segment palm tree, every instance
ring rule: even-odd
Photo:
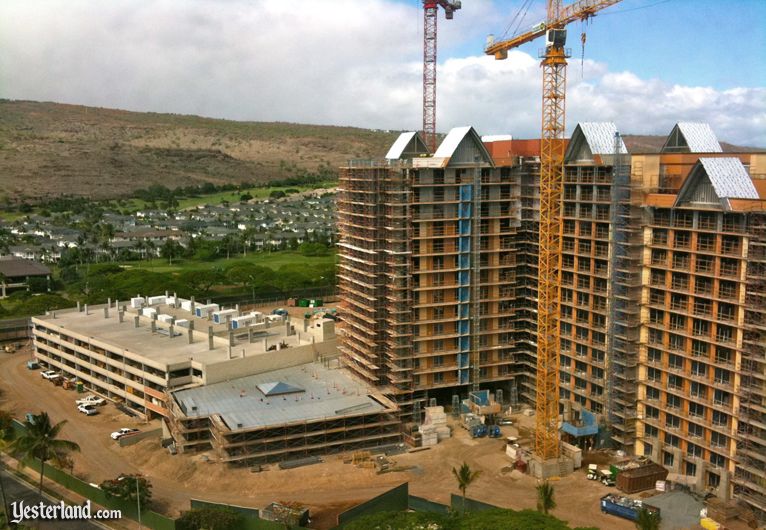
[[[537,486],[537,510],[547,515],[549,511],[556,507],[556,503],[554,499],[554,487],[546,480]]]
[[[45,463],[51,460],[58,463],[64,461],[68,453],[74,451],[79,451],[81,447],[76,443],[68,440],[58,439],[61,430],[66,423],[66,419],[52,426],[49,416],[46,412],[42,412],[38,415],[33,416],[33,421],[24,421],[25,431],[14,441],[14,448],[22,454],[23,458],[37,458],[40,462],[40,474],[39,493],[42,494],[42,489]]]
[[[659,512],[651,511],[644,507],[638,512],[638,516],[635,523],[638,530],[659,530],[660,524],[660,516]]]
[[[453,474],[458,482],[459,488],[462,494],[463,513],[465,512],[466,489],[478,478],[482,471],[472,471],[465,461],[459,469],[452,468]]]
[[[5,450],[9,444],[13,441],[15,433],[13,426],[13,417],[8,411],[0,410],[0,450]],[[0,459],[0,494],[2,497],[2,502],[3,510],[6,515],[6,520],[8,520],[8,507],[2,474],[2,462]]]

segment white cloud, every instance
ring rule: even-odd
[[[410,129],[420,127],[422,18],[419,0],[405,4],[388,0],[250,0],[111,0],[102,4],[86,1],[5,0],[0,7],[0,97],[19,99],[49,100],[148,111],[186,113],[245,120],[270,120],[353,125],[374,128]],[[568,130],[578,121],[611,120],[625,133],[666,134],[677,120],[709,121],[721,139],[739,144],[766,146],[766,88],[714,88],[671,85],[659,79],[643,79],[630,72],[610,71],[608,65],[588,60],[582,64],[574,59],[569,68],[568,99]],[[484,56],[460,57],[461,51],[499,21],[497,8],[490,0],[477,1],[449,21],[439,18],[440,52],[437,125],[440,131],[462,124],[474,124],[482,134],[511,133],[518,137],[539,137],[541,76],[538,59],[517,50],[504,62]]]

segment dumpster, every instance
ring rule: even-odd
[[[646,504],[642,501],[612,494],[608,494],[601,498],[601,511],[615,516],[634,521],[637,520],[639,513],[642,509],[646,509],[651,513],[655,513],[660,514],[660,509],[650,505]]]
[[[310,303],[308,299],[301,299],[299,300],[298,301],[298,307],[309,307],[309,303]]]
[[[668,470],[657,464],[651,462],[647,464],[633,469],[624,469],[616,476],[616,484],[617,488],[626,493],[633,493],[656,488],[656,482],[665,480],[668,474]]]
[[[84,383],[80,381],[79,380],[76,384],[76,391],[79,393],[83,393],[84,391]]]

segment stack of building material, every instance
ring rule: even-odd
[[[426,447],[436,445],[438,442],[451,436],[450,428],[446,424],[446,414],[441,406],[425,407],[425,418],[424,423],[418,428],[422,438],[422,446]]]
[[[435,446],[438,442],[438,436],[434,426],[424,424],[419,427],[419,431],[421,435],[421,446],[424,447]]]
[[[442,406],[425,407],[425,422],[434,426],[439,441],[446,439],[451,437],[451,430],[447,425],[447,416]]]

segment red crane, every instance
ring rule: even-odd
[[[423,132],[426,145],[433,154],[436,148],[436,74],[437,52],[437,22],[438,6],[442,7],[448,20],[452,19],[455,11],[462,7],[460,0],[423,0],[424,14],[423,98]]]

